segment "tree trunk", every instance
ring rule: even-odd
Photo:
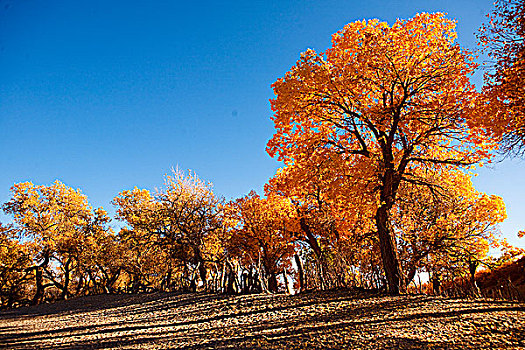
[[[234,272],[231,266],[231,264],[228,264],[227,280],[226,289],[226,294],[230,295],[235,294],[235,281]]]
[[[474,260],[470,260],[468,264],[469,265],[470,281],[472,286],[474,286],[475,278],[476,271],[479,264],[479,262]]]
[[[316,256],[319,261],[322,257],[322,251],[317,240],[315,236],[312,232],[304,217],[301,217],[299,223],[300,221],[300,226],[306,235],[308,243],[314,252]]]
[[[269,272],[268,284],[268,288],[269,292],[274,293],[275,293],[278,291],[277,280],[276,274],[273,272]]]
[[[440,289],[441,283],[439,274],[437,272],[433,272],[432,277],[432,284],[433,294],[435,295],[439,295],[440,293]]]
[[[44,259],[42,263],[34,268],[35,270],[35,277],[36,291],[31,303],[33,305],[39,304],[44,295],[45,287],[43,284],[43,269],[48,265],[50,257],[50,253],[49,251],[45,251],[43,255],[44,255]]]
[[[325,290],[326,289],[325,276],[325,271],[324,266],[321,260],[318,260],[317,264],[318,270],[319,280],[320,284],[320,288],[321,290]]]
[[[80,276],[74,292],[76,296],[80,295],[80,293],[83,287],[84,281],[84,274],[81,274]]]
[[[291,284],[287,274],[286,269],[283,269],[283,276],[284,282],[286,289],[287,294],[291,295],[294,294],[293,287]]]
[[[196,256],[198,265],[199,275],[200,278],[203,284],[204,291],[205,290],[207,290],[207,271],[204,260],[201,251],[197,247],[196,252]]]
[[[409,285],[413,280],[415,276],[417,269],[415,264],[411,264],[413,265],[410,265],[407,271],[407,276],[405,280],[405,286],[409,286]]]
[[[404,292],[404,282],[401,276],[400,264],[397,255],[397,251],[390,224],[389,211],[386,205],[381,205],[378,209],[376,215],[376,226],[378,231],[381,254],[383,266],[387,281],[388,292],[392,295],[398,295],[402,292]]]
[[[303,263],[298,254],[295,254],[294,256],[296,264],[298,269],[299,281],[299,293],[304,291],[306,288],[305,283],[304,268]]]
[[[62,284],[62,289],[61,293],[59,297],[59,300],[65,300],[68,298],[69,294],[68,292],[70,280],[70,275],[71,271],[70,267],[71,263],[71,259],[69,258],[64,265],[64,280]]]
[[[35,271],[35,277],[36,291],[31,303],[32,305],[36,305],[40,302],[42,298],[44,293],[43,282],[43,276],[42,267],[38,266]]]

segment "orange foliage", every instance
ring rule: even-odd
[[[276,196],[270,196],[263,199],[252,190],[248,195],[231,202],[227,205],[228,215],[233,225],[228,251],[239,257],[245,266],[263,267],[265,271],[259,271],[260,274],[264,273],[268,280],[268,290],[273,292],[277,291],[277,284],[276,275],[285,268],[289,268],[291,263],[290,259],[293,255],[295,246],[294,232],[297,230],[296,215],[294,208],[289,200]]]
[[[159,288],[161,283],[172,284],[173,273],[182,273],[183,277],[189,279],[192,285],[187,288],[196,289],[195,280],[191,275],[197,272],[204,286],[207,282],[207,265],[222,253],[221,235],[223,231],[223,219],[220,199],[213,194],[210,184],[204,182],[191,172],[186,175],[179,171],[165,177],[165,187],[153,195],[147,190],[136,189],[123,191],[112,201],[117,207],[117,218],[126,222],[130,226],[121,230],[120,235],[128,248],[128,272],[137,278],[146,280],[148,284]],[[147,276],[154,276],[153,280]]]
[[[493,12],[488,15],[489,22],[481,27],[478,38],[484,52],[488,53],[492,64],[486,72],[484,77],[485,83],[483,91],[487,99],[486,103],[483,107],[486,114],[484,125],[498,137],[501,141],[504,151],[517,153],[523,155],[525,151],[525,0],[496,0]]]
[[[70,286],[75,273],[79,273],[81,268],[89,265],[92,252],[89,245],[93,236],[112,232],[104,226],[110,220],[102,209],[93,210],[87,202],[87,197],[79,190],[75,190],[56,180],[51,186],[36,186],[30,182],[16,184],[11,188],[12,199],[3,206],[5,212],[12,215],[19,234],[27,241],[26,245],[33,260],[32,265],[28,270],[34,274],[35,284],[35,292],[32,303],[38,303],[44,298],[45,289],[52,286],[60,291],[59,298],[67,298],[71,293]]]
[[[455,22],[437,14],[420,14],[409,20],[398,20],[391,26],[377,20],[350,23],[332,38],[332,47],[320,54],[312,50],[305,51],[295,66],[272,85],[276,96],[271,102],[276,132],[268,144],[268,153],[288,165],[311,174],[328,159],[338,163],[334,168],[341,171],[338,176],[346,191],[354,192],[353,200],[364,200],[374,206],[374,219],[379,238],[383,263],[390,291],[395,294],[403,288],[390,221],[390,211],[394,204],[400,184],[404,182],[418,184],[421,180],[411,168],[421,167],[442,168],[453,166],[470,165],[489,157],[495,144],[481,134],[479,128],[469,128],[480,116],[474,104],[480,97],[468,79],[476,66],[472,55],[455,43]]]
[[[469,272],[473,276],[478,265],[486,262],[489,246],[495,247],[498,243],[496,237],[499,233],[497,225],[506,218],[505,204],[499,196],[491,196],[475,191],[469,176],[459,170],[426,174],[428,187],[415,186],[408,183],[402,187],[394,216],[394,226],[396,230],[408,283],[412,280],[417,270],[437,273],[443,276],[454,277]]]

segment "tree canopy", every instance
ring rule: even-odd
[[[456,43],[455,22],[446,18],[442,13],[431,14],[420,14],[409,20],[398,20],[391,26],[378,20],[360,21],[349,24],[332,37],[332,46],[321,54],[311,50],[305,51],[294,67],[272,85],[276,96],[271,102],[276,132],[268,144],[268,153],[289,165],[299,166],[337,157],[342,164],[341,177],[360,178],[354,185],[361,186],[362,196],[369,196],[376,206],[375,221],[380,243],[382,260],[390,291],[395,294],[404,289],[391,224],[390,211],[395,203],[399,186],[404,182],[419,184],[426,183],[414,169],[418,167],[439,168],[470,165],[488,158],[495,145],[476,128],[470,127],[480,116],[475,107],[480,96],[468,79],[476,66],[473,55]],[[363,180],[359,175],[372,169],[372,174]],[[305,172],[312,170],[305,165]],[[373,186],[362,186],[371,182]]]

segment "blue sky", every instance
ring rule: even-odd
[[[280,165],[265,153],[265,144],[274,132],[268,100],[273,96],[270,85],[293,65],[302,51],[311,48],[322,51],[330,45],[331,35],[349,22],[366,18],[378,18],[392,23],[396,18],[411,18],[415,13],[441,11],[458,20],[459,43],[475,49],[474,33],[492,7],[491,0],[419,1],[198,1],[76,1],[0,0],[0,203],[8,200],[12,183],[30,180],[37,184],[49,184],[56,179],[85,192],[93,206],[102,206],[114,214],[110,201],[118,192],[135,186],[152,189],[162,185],[163,175],[175,167],[194,170],[203,179],[213,182],[215,191],[226,198],[239,197],[253,189],[259,191]],[[525,228],[523,161],[510,160],[481,171],[475,182],[479,190],[502,196],[506,202],[509,218],[502,226],[503,233],[514,244],[525,248],[525,240],[516,238],[517,231]]]

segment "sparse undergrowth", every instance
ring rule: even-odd
[[[123,295],[104,295],[84,297],[50,304],[16,309],[0,313],[0,348],[19,349],[238,349],[246,348],[261,349],[342,349],[520,349],[525,348],[525,305],[514,302],[487,300],[464,300],[416,295],[393,297],[367,292],[340,290],[302,294],[293,296],[260,294],[237,296],[227,296],[207,294],[170,294],[166,293]]]

